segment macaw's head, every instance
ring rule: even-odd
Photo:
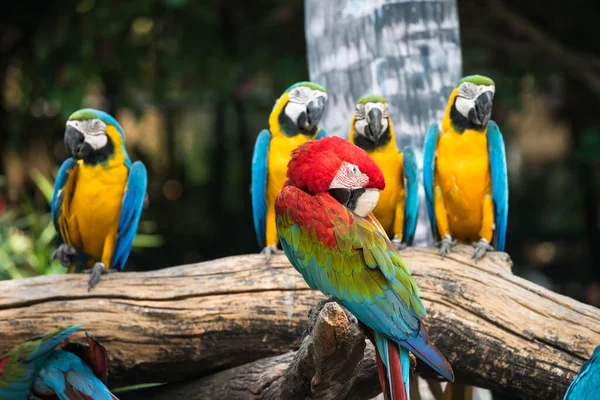
[[[486,128],[491,116],[495,86],[494,82],[488,77],[477,75],[473,75],[462,78],[459,83],[453,94],[454,98],[454,102],[450,111],[450,116],[453,126],[461,133],[466,129],[483,130]]]
[[[122,128],[112,116],[105,112],[89,108],[79,110],[72,114],[67,121],[64,139],[67,150],[72,157],[83,160],[84,163],[95,164],[105,161],[115,153],[115,149],[124,149],[123,145],[125,140]]]
[[[372,150],[387,145],[391,139],[391,127],[388,110],[388,103],[386,99],[380,96],[374,95],[367,95],[359,99],[355,107],[352,132],[354,143],[361,148],[367,150]]]
[[[287,136],[294,136],[301,134],[312,137],[317,133],[318,129],[317,125],[323,116],[328,96],[325,88],[317,84],[310,82],[300,82],[290,86],[277,101],[270,118],[270,127],[272,133],[279,131]]]
[[[286,185],[291,185],[299,188],[312,195],[327,192],[343,205],[359,216],[366,217],[375,207],[379,197],[379,192],[385,188],[385,182],[382,172],[373,159],[363,150],[343,139],[338,137],[331,136],[315,141],[310,141],[300,146],[292,152],[292,157],[288,165]]]

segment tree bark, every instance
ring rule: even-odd
[[[347,137],[355,102],[362,96],[369,93],[380,94],[388,100],[390,115],[399,148],[410,145],[415,149],[421,170],[424,137],[427,129],[431,123],[441,123],[448,97],[462,75],[462,63],[457,6],[455,0],[393,0],[373,2],[354,0],[305,0],[305,29],[310,79],[325,86],[329,94],[327,109],[321,124],[329,134]],[[425,205],[424,193],[420,190],[420,216],[415,239],[417,246],[432,241]]]
[[[109,350],[111,386],[149,382],[178,382],[202,377],[263,358],[279,355],[298,348],[310,307],[325,297],[320,293],[309,289],[283,255],[278,255],[266,266],[262,255],[247,255],[225,258],[198,264],[140,273],[122,273],[107,275],[91,292],[87,291],[87,277],[79,274],[40,277],[0,282],[0,355],[31,337],[65,325],[80,323]],[[509,257],[504,253],[491,253],[477,264],[471,259],[472,248],[460,246],[448,257],[442,260],[433,249],[411,248],[401,252],[420,288],[428,313],[426,320],[432,341],[452,363],[458,381],[498,390],[524,398],[559,399],[585,360],[600,341],[600,310],[554,293],[511,274]],[[83,333],[79,332],[71,339],[82,340]],[[373,375],[373,386],[379,384]]]
[[[365,335],[353,316],[347,313],[335,302],[321,302],[310,311],[314,317],[309,319],[309,330],[298,351],[260,360],[203,378],[197,381],[181,384],[174,384],[134,391],[120,396],[121,400],[141,398],[148,400],[178,399],[197,400],[210,398],[236,400],[302,400],[309,398],[324,400],[359,400],[371,398],[377,395],[380,391],[376,376],[377,372],[372,343],[366,348]]]

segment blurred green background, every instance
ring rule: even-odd
[[[251,155],[256,134],[265,127],[274,101],[292,82],[307,79],[303,0],[276,1],[103,0],[41,1],[21,0],[2,10],[0,27],[0,280],[63,271],[59,265],[49,263],[54,234],[49,218],[48,193],[59,165],[67,157],[62,140],[65,119],[75,110],[84,106],[107,110],[122,122],[131,158],[143,160],[149,169],[149,202],[127,270],[146,270],[258,251],[253,232],[249,192]],[[600,55],[593,1],[504,1],[508,14],[492,7],[496,1],[459,0],[464,73],[488,74],[497,82],[494,118],[502,127],[507,147],[511,190],[507,251],[511,254],[518,274],[577,299],[600,306]]]

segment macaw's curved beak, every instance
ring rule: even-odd
[[[365,131],[367,137],[374,142],[378,139],[382,132],[382,114],[381,110],[375,108],[370,110],[366,117],[367,125]]]
[[[325,96],[320,96],[310,102],[307,106],[307,110],[306,123],[309,129],[313,129],[317,125],[321,119],[323,115],[326,103]]]
[[[491,91],[487,91],[480,94],[475,101],[475,107],[470,111],[469,115],[470,119],[473,124],[478,125],[485,126],[489,121],[491,117],[493,102],[493,95]]]
[[[64,140],[66,148],[69,154],[73,157],[77,159],[82,159],[88,156],[91,152],[92,148],[89,144],[85,142],[85,138],[83,134],[75,128],[69,125],[67,125],[64,136]]]

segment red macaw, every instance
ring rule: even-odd
[[[380,380],[387,399],[408,399],[409,350],[448,380],[453,381],[454,375],[451,366],[445,358],[429,341],[427,331],[422,321],[426,313],[418,288],[401,256],[372,212],[385,185],[383,174],[377,165],[364,150],[338,137],[327,137],[317,141],[310,141],[295,150],[288,165],[287,182],[276,199],[277,231],[285,254],[310,287],[331,296],[350,311],[370,330],[366,333],[376,346]]]

